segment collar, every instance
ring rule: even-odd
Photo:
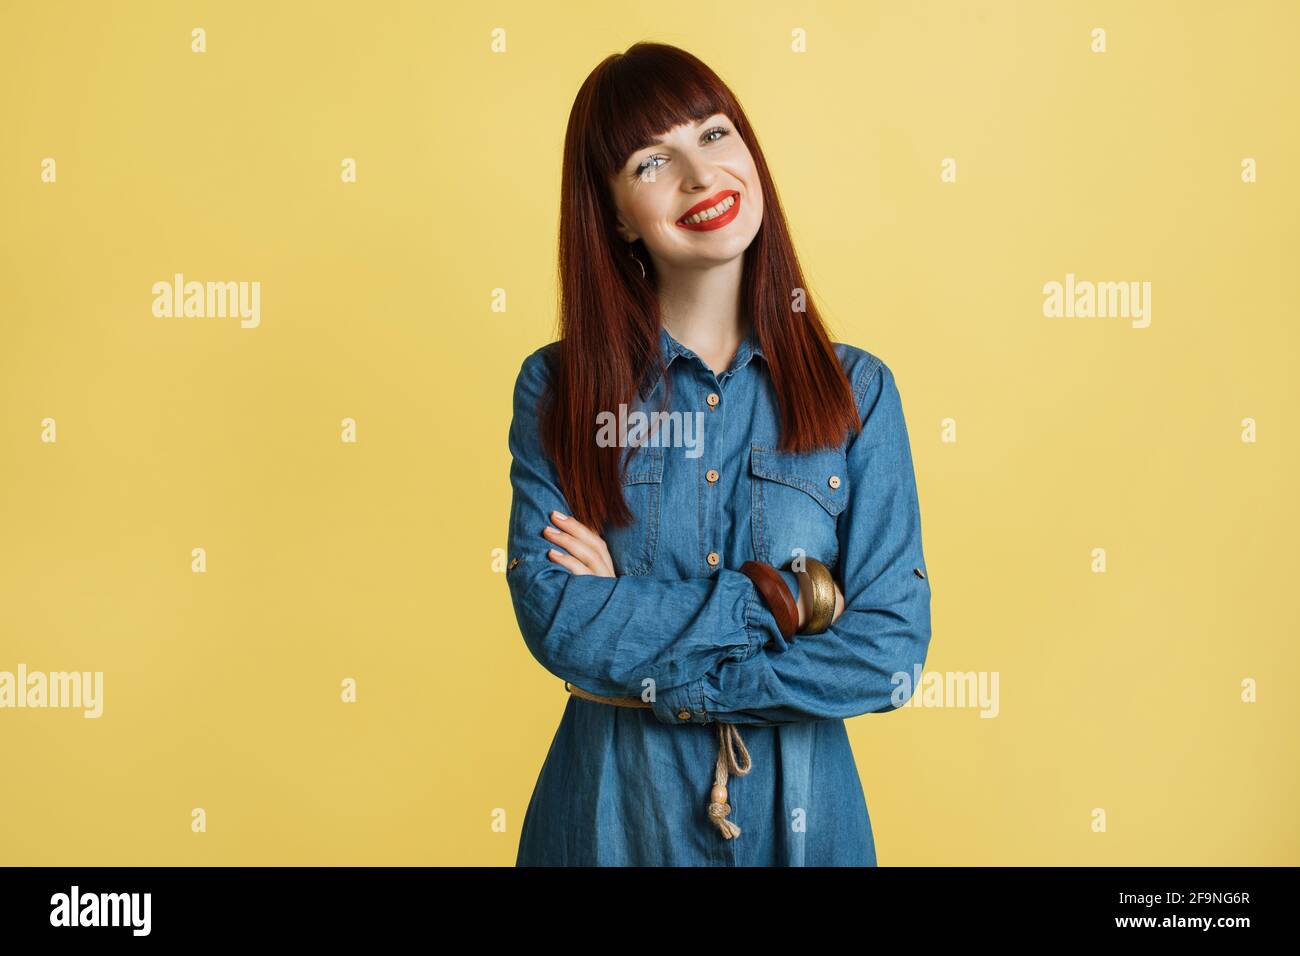
[[[707,368],[707,364],[690,349],[671,336],[665,328],[661,326],[660,335],[661,355],[665,369],[670,367],[673,361],[680,356],[688,360],[693,358]],[[740,345],[732,362],[728,369],[722,373],[722,377],[737,372],[746,366],[754,356],[761,356],[766,362],[766,357],[760,348],[755,330],[752,328]],[[647,381],[641,390],[641,396],[644,401],[658,381],[657,369],[651,369],[647,375]]]

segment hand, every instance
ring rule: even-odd
[[[805,622],[810,609],[811,586],[806,572],[796,572],[799,578],[799,596],[797,601],[798,615],[798,628],[802,628]],[[835,608],[831,622],[832,626],[845,609],[845,600],[838,582],[835,582]]]
[[[548,551],[548,558],[575,574],[615,577],[612,561],[606,543],[603,538],[573,517],[552,512],[551,517],[555,527],[548,525],[542,532],[543,537],[568,553],[556,550]]]

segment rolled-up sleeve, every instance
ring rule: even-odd
[[[920,512],[912,455],[899,392],[890,369],[873,356],[854,383],[854,394],[863,426],[846,450],[850,485],[849,501],[839,526],[840,558],[837,576],[846,602],[841,616],[824,633],[799,635],[789,644],[778,635],[770,645],[742,658],[723,660],[692,687],[668,691],[698,695],[708,721],[765,725],[848,717],[892,710],[907,702],[916,674],[925,664],[931,636],[931,589],[923,553]]]
[[[707,722],[699,699],[683,695],[687,685],[720,662],[745,657],[780,633],[751,580],[736,570],[722,569],[707,578],[662,580],[641,576],[575,575],[546,556],[552,545],[542,534],[554,511],[573,514],[559,486],[558,473],[540,438],[540,406],[550,378],[543,348],[524,359],[515,383],[513,415],[508,437],[512,502],[509,520],[506,577],[519,627],[529,651],[548,672],[593,693],[610,696],[636,696],[651,702],[655,716],[664,723]],[[662,696],[663,689],[679,688],[671,701]]]

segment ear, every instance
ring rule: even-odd
[[[611,177],[610,196],[610,204],[615,222],[615,229],[620,238],[627,243],[634,242],[639,237],[626,223],[620,207],[620,203],[617,193],[617,185]]]

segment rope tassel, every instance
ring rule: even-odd
[[[717,722],[719,745],[714,782],[708,807],[708,816],[719,829],[724,839],[738,838],[742,831],[737,824],[727,818],[731,809],[728,803],[727,785],[729,773],[739,776],[747,775],[752,768],[752,761],[737,726],[727,723]],[[737,759],[737,751],[743,760],[743,767]]]
[[[714,722],[717,729],[719,746],[715,770],[714,784],[711,790],[707,814],[709,818],[719,829],[724,839],[733,839],[741,834],[741,828],[727,818],[731,810],[728,801],[727,783],[730,775],[742,776],[748,774],[752,768],[752,759],[736,725],[720,722]],[[584,690],[566,680],[564,684],[566,691],[578,697],[593,701],[617,706],[637,708],[650,708],[651,704],[635,697],[613,697],[595,694]]]

